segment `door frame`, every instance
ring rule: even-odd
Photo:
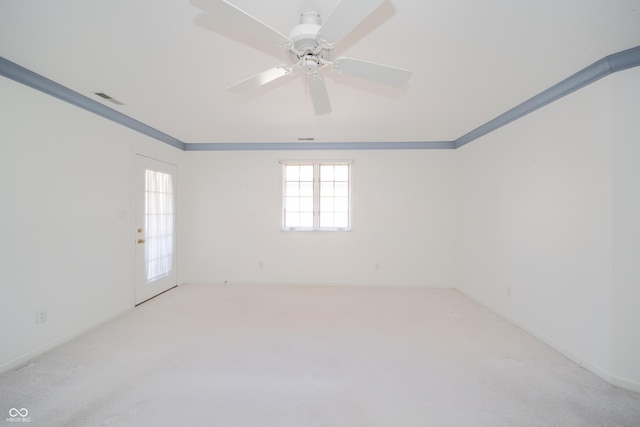
[[[177,190],[178,186],[178,165],[142,154],[136,153],[134,161],[134,228],[133,232],[135,249],[134,258],[135,267],[134,288],[134,305],[139,305],[177,286],[178,282],[177,266],[178,204]],[[147,169],[170,174],[172,178],[173,196],[173,236],[172,269],[169,275],[147,284],[145,269],[145,233],[144,229],[145,223],[145,207],[146,173]]]

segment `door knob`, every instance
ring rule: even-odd
[[[137,242],[139,244],[145,243],[145,240],[143,239],[138,239]]]

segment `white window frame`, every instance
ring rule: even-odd
[[[350,231],[352,228],[352,191],[353,161],[349,160],[285,160],[279,162],[282,166],[282,197],[281,220],[281,227],[283,231]],[[320,165],[344,165],[348,166],[348,227],[320,227]],[[297,165],[313,165],[313,227],[289,227],[285,226],[286,210],[286,166],[294,166]]]

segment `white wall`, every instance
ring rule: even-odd
[[[133,193],[131,189],[135,151],[175,161],[181,152],[121,126],[5,78],[0,78],[0,142],[0,180],[2,184],[0,218],[0,371],[7,369],[42,351],[132,307],[134,299]],[[46,309],[48,316],[47,322],[36,325],[36,311]]]
[[[640,391],[640,119],[640,68],[635,68],[612,75],[614,112],[613,178],[614,183],[613,264],[613,373],[620,384]]]
[[[453,151],[384,151],[316,152],[299,151],[295,152],[187,152],[181,174],[183,223],[181,269],[185,283],[220,283],[224,282],[350,284],[426,286],[453,287],[453,254],[455,225],[453,215]],[[280,159],[352,159],[353,230],[349,232],[281,232],[282,178]]]
[[[459,285],[460,289],[591,367],[607,370],[611,362],[611,298],[612,232],[611,121],[611,80],[605,79],[459,149],[459,215],[461,240],[459,244]]]
[[[458,211],[460,239],[457,246],[458,285],[459,289],[516,323],[602,376],[618,384],[640,390],[640,316],[636,307],[640,297],[639,245],[637,220],[640,216],[638,126],[637,116],[639,110],[638,71],[634,69],[597,82],[458,150]]]
[[[133,168],[135,152],[179,164],[179,282],[206,283],[237,282],[399,285],[456,287],[615,383],[640,391],[640,285],[640,193],[639,142],[640,68],[614,74],[456,151],[252,152],[182,152],[14,82],[0,78],[0,139],[0,178],[2,183],[0,222],[0,372],[133,306],[134,294]],[[353,232],[281,232],[281,159],[353,159]],[[49,320],[36,326],[35,313],[46,308]]]
[[[133,181],[135,152],[178,164],[180,230],[178,237],[179,283],[234,281],[342,284],[377,284],[427,286],[453,286],[454,224],[452,218],[453,152],[359,152],[349,153],[269,152],[185,153],[68,104],[7,79],[0,79],[0,112],[3,124],[0,130],[0,177],[3,186],[0,216],[0,339],[0,371],[5,370],[134,306],[134,254]],[[327,158],[345,157],[354,160],[354,230],[346,233],[287,233],[280,231],[281,175],[279,160],[285,158]],[[45,309],[49,319],[44,324],[35,324],[36,311]]]

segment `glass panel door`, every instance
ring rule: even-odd
[[[136,259],[136,305],[152,297],[177,285],[175,247],[176,234],[175,229],[175,198],[176,166],[146,157],[137,155],[137,197]]]

